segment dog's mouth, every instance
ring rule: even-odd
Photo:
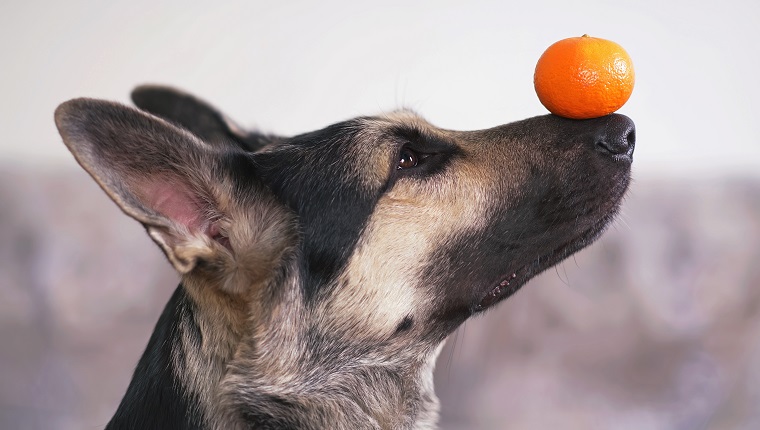
[[[531,279],[551,267],[559,263],[571,255],[595,241],[603,232],[614,217],[613,213],[602,219],[590,228],[573,239],[562,244],[549,253],[539,255],[538,257],[514,270],[508,271],[506,275],[502,275],[498,279],[473,309],[474,313],[483,311],[511,296]]]

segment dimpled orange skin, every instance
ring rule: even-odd
[[[534,75],[534,86],[540,101],[552,114],[573,119],[587,119],[599,117],[615,112],[626,103],[632,92],[634,84],[634,71],[632,62],[626,51],[618,43],[585,35],[558,41],[549,47],[538,60]]]

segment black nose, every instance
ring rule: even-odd
[[[599,122],[597,130],[594,135],[594,144],[596,150],[615,157],[631,159],[635,148],[635,126],[632,120],[626,116],[618,114],[612,114],[595,120]]]

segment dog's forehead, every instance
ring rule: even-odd
[[[365,123],[368,127],[377,131],[387,131],[391,127],[400,125],[417,128],[423,128],[434,127],[417,113],[409,109],[399,109],[375,116],[365,118]]]
[[[369,117],[362,117],[349,121],[352,125],[346,128],[351,131],[351,138],[341,155],[344,161],[343,166],[343,172],[350,175],[359,180],[359,183],[369,190],[376,190],[384,187],[395,164],[396,151],[404,142],[400,135],[400,130],[411,130],[432,135],[439,130],[419,115],[410,110],[403,109]]]
[[[360,146],[365,146],[374,147],[377,143],[381,147],[391,145],[402,142],[399,138],[404,134],[403,131],[414,131],[420,133],[426,133],[435,134],[438,129],[413,111],[404,109],[389,112],[374,116],[360,117],[354,120],[357,126],[357,131],[353,144]]]

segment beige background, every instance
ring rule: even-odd
[[[597,244],[540,277],[490,314],[468,322],[453,336],[440,358],[435,382],[443,404],[443,429],[760,429],[760,147],[758,128],[760,94],[759,4],[753,1],[691,2],[485,2],[281,2],[274,6],[260,2],[138,2],[25,2],[0,4],[0,333],[0,429],[95,429],[105,425],[124,391],[132,369],[177,278],[137,223],[123,216],[67,154],[53,126],[52,111],[58,103],[71,97],[88,96],[126,101],[130,88],[144,82],[170,83],[206,97],[244,124],[286,134],[310,130],[344,118],[406,106],[415,109],[439,126],[471,130],[544,113],[532,89],[532,70],[542,50],[557,39],[586,33],[617,40],[634,58],[638,80],[632,98],[621,111],[636,120],[638,140],[633,184],[619,221]]]

